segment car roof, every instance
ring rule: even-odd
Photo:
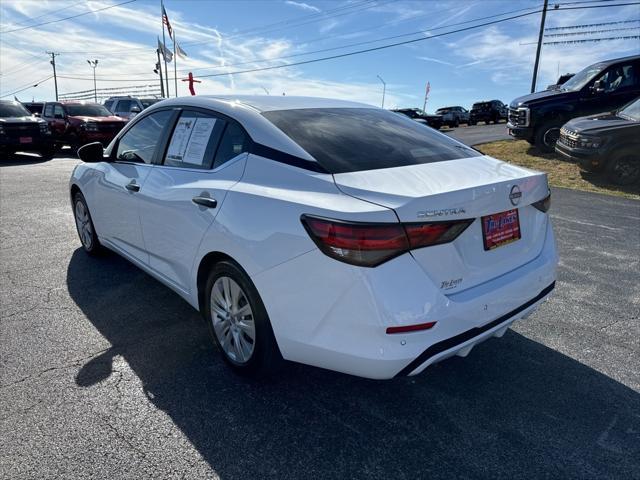
[[[377,108],[370,105],[356,102],[318,97],[295,96],[239,95],[204,95],[198,97],[205,98],[218,99],[248,106],[260,112],[279,110],[287,110],[313,108]]]
[[[596,62],[590,65],[598,65],[602,64],[608,66],[621,62],[628,61],[640,60],[640,55],[633,55],[629,56],[613,59]]]

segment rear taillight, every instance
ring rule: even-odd
[[[404,224],[398,223],[355,223],[303,215],[301,219],[302,223],[312,239],[323,253],[335,259],[354,265],[369,267],[374,267],[388,260],[412,249],[441,244],[452,241],[464,231],[473,221],[472,219],[451,222],[415,223]]]
[[[549,210],[551,203],[551,195],[549,194],[548,196],[543,199],[532,204],[535,208],[544,213],[545,213]]]

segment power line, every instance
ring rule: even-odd
[[[560,37],[575,36],[595,34],[611,32],[620,31],[638,30],[638,27],[626,27],[622,28],[603,29],[597,30],[591,30],[575,32],[569,32],[549,34],[544,34],[544,37]]]
[[[24,87],[20,87],[20,88],[7,94],[0,96],[0,98],[3,98],[9,96],[14,95],[28,89],[36,87],[45,82],[53,78],[53,75],[50,76],[45,78],[41,80],[40,80],[34,84],[28,84],[30,85]]]
[[[629,6],[636,5],[640,4],[640,2],[633,2],[631,3],[622,3],[612,4],[608,3],[601,5],[575,6],[577,7],[564,7],[554,8],[554,10],[570,10],[583,9],[602,8],[606,8],[620,6]]]
[[[290,67],[300,65],[308,64],[356,55],[414,43],[453,34],[471,30],[520,18],[541,12],[541,9],[536,11],[529,12],[483,23],[439,34],[422,37],[384,45],[361,50],[303,61],[285,64],[251,69],[220,73],[203,75],[198,76],[201,78],[206,78],[263,71]],[[130,79],[126,80],[114,79],[109,80],[103,79],[100,81],[151,81],[148,79]],[[63,78],[82,80],[87,80],[84,78],[65,76]]]
[[[575,44],[581,43],[596,42],[617,40],[640,39],[640,35],[634,35],[630,36],[623,36],[602,38],[580,39],[568,40],[560,41],[544,42],[545,45]]]
[[[127,4],[135,2],[137,0],[127,0],[127,1],[101,8],[100,9],[90,10],[86,12],[63,18],[40,23],[26,26],[11,30],[7,30],[0,32],[0,34],[4,34],[11,33],[41,26],[68,20],[89,14],[98,12],[106,10]]]
[[[178,71],[196,71],[208,69],[218,69],[249,64],[270,62],[319,53],[321,53],[359,46],[416,35],[422,35],[430,31],[435,31],[485,20],[491,18],[495,18],[515,13],[531,10],[538,7],[528,7],[477,18],[433,28],[429,28],[425,29],[397,35],[389,36],[367,41],[353,43],[336,47],[332,47],[313,51],[304,52],[266,59],[255,59],[248,61],[239,62],[234,64],[222,65],[207,67],[203,67],[192,69],[181,69]],[[85,76],[82,74],[72,74],[70,75]],[[124,75],[130,75],[133,73],[121,74]],[[117,77],[117,74],[112,75]]]
[[[393,0],[388,0],[381,2],[378,0],[368,0],[329,10],[319,13],[301,16],[267,25],[246,30],[224,37],[225,40],[246,36],[251,34],[266,33],[268,32],[254,32],[259,30],[263,30],[272,26],[280,25],[285,22],[289,22],[301,20],[320,15],[325,15],[325,17],[316,19],[312,22],[308,22],[298,25],[292,25],[272,30],[270,31],[275,31],[284,28],[295,27],[314,22],[334,18],[335,16],[344,15],[379,6]],[[155,50],[155,47],[142,47],[138,48],[117,50],[102,50],[80,51],[60,51],[60,53],[67,54],[80,54],[91,55],[110,54],[129,53],[133,51]],[[217,37],[211,36],[211,38],[205,41],[197,41],[181,43],[180,45],[184,47],[189,46],[207,44],[217,40]],[[348,8],[353,9],[358,6],[374,3],[373,5],[369,5],[364,8],[355,10],[337,15],[326,15],[330,13]]]
[[[612,25],[627,24],[632,23],[636,23],[640,22],[640,19],[633,20],[627,20],[607,22],[588,24],[577,25],[557,27],[547,28],[546,27],[545,31],[553,31],[569,29],[578,29],[585,28],[598,27]]]
[[[14,25],[23,25],[28,22],[30,22],[37,19],[48,16],[54,13],[59,13],[66,10],[67,10],[87,2],[84,0],[78,2],[63,8],[59,9],[51,10],[43,14],[39,15],[35,17],[32,17],[27,20],[20,22],[15,23]]]

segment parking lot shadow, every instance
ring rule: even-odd
[[[288,478],[638,478],[640,470],[640,394],[569,357],[512,331],[500,340],[491,340],[477,347],[466,360],[455,358],[429,368],[420,376],[383,382],[366,380],[299,365],[289,365],[275,381],[252,382],[232,374],[218,356],[198,313],[164,286],[113,253],[102,258],[89,258],[79,248],[70,259],[67,275],[68,293],[96,328],[113,346],[83,366],[75,381],[80,388],[96,384],[111,375],[110,363],[117,354],[124,358],[140,380],[150,402],[167,414],[221,479]]]

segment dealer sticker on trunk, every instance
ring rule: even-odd
[[[492,250],[499,247],[513,242],[521,238],[518,209],[511,210],[482,217],[482,224],[484,247],[485,250]]]

